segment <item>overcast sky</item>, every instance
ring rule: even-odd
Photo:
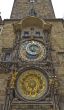
[[[5,19],[10,18],[10,16],[13,4],[14,0],[0,0],[0,10],[2,18]],[[64,0],[52,0],[52,2],[54,9],[56,18],[63,18],[64,16]]]

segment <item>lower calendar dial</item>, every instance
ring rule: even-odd
[[[44,74],[39,71],[40,70],[30,69],[32,70],[27,70],[20,74],[21,75],[17,78],[16,85],[17,91],[20,97],[23,97],[28,100],[35,100],[40,98],[44,96],[44,95],[47,91],[48,86],[48,82],[47,79]]]

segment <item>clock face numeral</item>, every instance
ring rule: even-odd
[[[20,58],[21,58],[28,61],[33,61],[37,60],[44,59],[46,55],[46,50],[45,46],[41,43],[37,41],[25,41],[25,43],[24,41],[20,47]]]
[[[21,73],[16,82],[17,91],[19,95],[19,96],[23,97],[28,100],[34,100],[38,99],[43,96],[44,96],[44,95],[47,91],[48,85],[48,81],[46,77],[45,77],[43,73],[42,74],[39,70],[33,69],[29,70],[24,71],[26,72]]]

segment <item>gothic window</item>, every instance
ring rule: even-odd
[[[11,61],[11,54],[9,53],[11,53],[9,49],[3,48],[2,51],[2,55],[1,60],[4,61]]]

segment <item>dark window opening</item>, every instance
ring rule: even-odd
[[[10,57],[10,53],[5,53],[4,61],[5,60],[6,61],[10,61],[11,60]]]
[[[36,32],[36,36],[40,36],[40,32]]]
[[[11,61],[12,56],[11,58],[11,56],[12,48],[2,48],[2,53],[1,60],[4,61]]]
[[[1,28],[0,30],[1,32]]]
[[[24,34],[24,36],[28,36],[29,34],[29,32],[25,31]]]
[[[29,36],[29,32],[27,31],[25,31],[23,37],[24,38],[28,38]]]

